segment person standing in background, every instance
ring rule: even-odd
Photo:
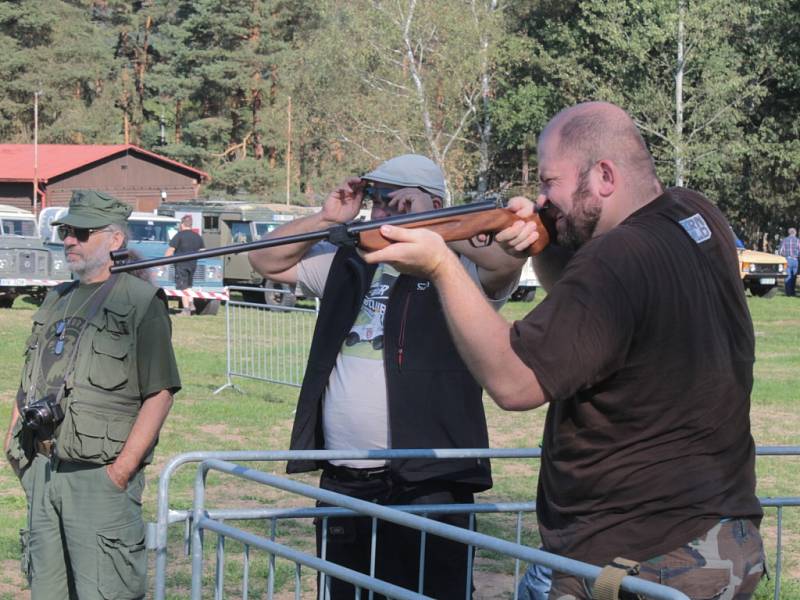
[[[800,254],[800,241],[797,237],[797,230],[793,227],[788,228],[788,234],[781,242],[778,252],[779,255],[784,256],[787,260],[787,273],[784,284],[786,296],[795,296],[796,279],[798,271],[798,257]]]
[[[179,255],[197,251],[204,248],[204,243],[201,236],[192,230],[192,215],[184,215],[181,219],[179,232],[170,241],[165,256]],[[175,264],[175,285],[178,290],[185,290],[192,287],[194,273],[197,263],[196,259]],[[181,314],[190,315],[195,312],[193,297],[183,295],[181,299],[183,309]]]

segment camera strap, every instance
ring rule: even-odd
[[[72,349],[63,377],[58,389],[55,400],[57,404],[61,405],[62,400],[66,393],[66,382],[74,369],[77,357],[77,352],[82,338],[89,324],[105,301],[108,297],[118,279],[118,274],[114,273],[105,281],[97,292],[90,300],[85,318]],[[25,394],[18,392],[17,397],[18,406],[21,413],[24,407]],[[69,291],[74,290],[76,286],[70,286]],[[41,374],[37,372],[37,377]]]
[[[91,298],[83,325],[82,325],[75,343],[61,383],[56,397],[56,401],[60,406],[66,391],[66,382],[75,367],[78,349],[83,336],[87,329],[89,324],[104,303],[115,285],[119,275],[115,273],[110,276],[102,285],[95,296]]]

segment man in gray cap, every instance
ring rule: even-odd
[[[438,296],[427,280],[400,274],[388,264],[367,266],[356,250],[309,242],[249,252],[252,265],[268,279],[300,286],[305,294],[323,298],[293,425],[291,449],[374,450],[393,448],[476,448],[489,446],[481,389],[463,363],[448,332]],[[336,460],[327,462],[289,461],[289,473],[323,469],[319,487],[387,505],[472,503],[474,493],[491,487],[490,465],[486,459],[416,460]],[[439,167],[425,156],[405,155],[388,160],[364,176],[349,179],[330,194],[319,213],[290,222],[269,234],[274,237],[320,230],[355,219],[364,200],[371,204],[372,219],[441,208],[445,190],[444,177]],[[465,241],[450,244],[488,301],[499,308],[514,289],[524,260],[511,257],[494,245],[476,249]],[[377,527],[376,576],[409,589],[418,589],[420,544],[418,532],[382,522]],[[426,540],[424,593],[435,598],[465,598],[468,558],[467,547],[430,535]],[[370,572],[371,520],[343,518],[327,521],[325,558],[361,572]],[[353,598],[353,587],[338,580],[328,581],[331,598]],[[445,516],[440,520],[467,527],[467,515]],[[318,541],[324,539],[318,523]]]
[[[157,437],[180,383],[170,338],[171,328],[162,292],[147,282],[127,274],[111,275],[109,253],[126,244],[126,220],[132,209],[124,203],[102,192],[79,190],[73,193],[67,215],[55,222],[74,281],[56,286],[33,317],[33,330],[26,344],[24,366],[5,446],[7,458],[20,479],[28,500],[28,525],[21,533],[23,550],[22,567],[30,583],[32,600],[54,599],[144,598],[146,583],[145,527],[142,518],[143,467],[150,462]]]

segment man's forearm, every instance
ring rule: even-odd
[[[172,394],[167,390],[163,390],[146,398],[135,421],[124,447],[114,462],[108,466],[109,475],[116,484],[122,487],[138,469],[147,454],[153,446],[172,405],[173,399]]]
[[[9,453],[12,435],[16,422],[19,417],[19,413],[16,400],[13,405],[11,418],[7,432],[4,441],[4,453],[12,469],[19,478],[20,475],[19,462],[11,457]]]
[[[19,416],[19,412],[16,401],[15,401],[12,408],[12,412],[10,421],[9,426],[4,439],[4,452],[7,456],[10,448],[11,438],[14,427]]]
[[[316,242],[312,240],[307,242],[300,242],[251,251],[247,254],[252,267],[263,276],[271,278],[290,269],[296,265]],[[321,211],[317,213],[291,221],[269,233],[265,239],[269,239],[320,231],[336,224],[325,221],[322,217]]]

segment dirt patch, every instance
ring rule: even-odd
[[[30,593],[29,589],[23,589],[25,585],[22,574],[20,570],[20,564],[18,560],[4,560],[0,562],[0,568],[2,571],[2,579],[0,579],[0,597],[14,598],[16,600],[30,600]]]
[[[502,599],[513,598],[514,592],[514,579],[513,574],[509,574],[502,564],[494,560],[478,556],[475,561],[473,582],[475,587],[474,600],[498,600]]]
[[[483,572],[477,572],[474,577],[474,583],[475,587],[474,600],[498,600],[502,599],[513,598],[513,594],[514,580],[513,576],[507,575],[501,573]]]
[[[223,423],[205,423],[198,427],[199,431],[205,434],[230,441],[244,444],[247,440],[245,436],[234,433],[228,425]]]

